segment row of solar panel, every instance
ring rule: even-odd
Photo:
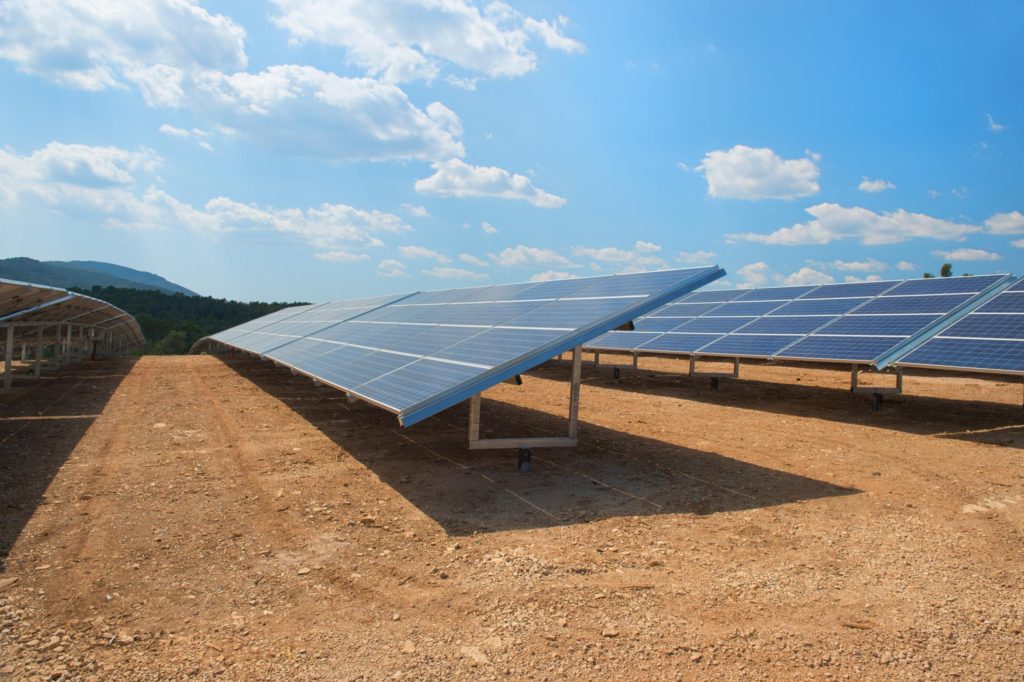
[[[213,340],[265,356],[400,414],[407,425],[414,422],[421,411],[436,412],[597,335],[641,315],[724,274],[718,267],[458,289],[355,300],[290,308],[211,336]]]
[[[721,291],[695,292],[636,321],[634,332],[611,332],[585,345],[587,349],[710,356],[832,361],[884,365],[937,331],[1013,281],[1007,274],[972,277],[929,279]],[[961,324],[959,334],[987,336],[986,327],[1021,339],[1024,317],[1000,322],[971,314]],[[1015,309],[1016,302],[999,294],[977,312],[1006,312],[1001,308]],[[1019,291],[1017,283],[1006,292]]]

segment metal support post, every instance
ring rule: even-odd
[[[570,386],[568,437],[480,438],[480,424],[481,402],[480,394],[476,394],[471,397],[468,430],[468,446],[470,450],[489,449],[517,449],[519,453],[519,470],[525,472],[531,470],[531,448],[540,447],[575,447],[578,441],[578,421],[582,365],[582,348],[578,345],[573,349],[572,368],[572,377]]]
[[[7,327],[5,350],[5,362],[4,382],[3,387],[4,391],[8,391],[12,388],[13,382],[13,356],[15,327],[11,325]]]
[[[595,367],[599,366],[600,362],[600,351],[594,351],[593,367],[594,366]]]
[[[33,376],[37,379],[41,377],[42,369],[42,361],[44,344],[43,343],[43,327],[39,326],[37,330],[34,355]]]

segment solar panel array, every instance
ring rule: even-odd
[[[635,331],[613,331],[585,345],[588,350],[627,351],[642,353],[818,361],[873,364],[878,366],[908,343],[938,326],[952,313],[1009,280],[1007,275],[984,276],[765,288],[761,289],[697,292],[670,304],[635,322]]]
[[[938,333],[899,359],[897,365],[1015,374],[1024,374],[1024,277]]]
[[[406,427],[606,331],[615,328],[723,275],[722,269],[714,267],[437,291],[289,308],[215,335],[209,339],[262,355],[394,412]]]

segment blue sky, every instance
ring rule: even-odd
[[[0,256],[105,260],[158,273],[202,293],[239,299],[311,300],[719,262],[729,272],[724,287],[918,276],[950,260],[958,272],[1024,272],[1024,52],[1024,6],[1020,3],[587,3],[356,2],[30,1],[0,0]]]

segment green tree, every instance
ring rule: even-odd
[[[940,277],[951,277],[953,274],[953,268],[952,264],[948,263],[944,263],[940,269]]]
[[[934,274],[930,272],[925,272],[922,277],[927,279],[930,278],[934,278]]]

